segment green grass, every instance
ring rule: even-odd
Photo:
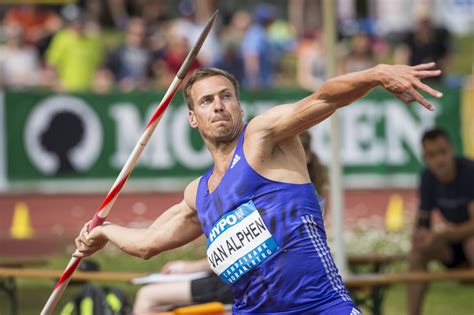
[[[424,303],[423,314],[430,315],[474,315],[474,286],[460,284],[456,282],[446,281],[444,282],[433,282],[428,291]],[[386,293],[386,298],[383,307],[383,315],[401,315],[406,314],[406,300],[405,285],[397,285],[390,288]]]

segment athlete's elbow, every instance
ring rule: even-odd
[[[152,246],[144,246],[140,249],[139,253],[139,257],[145,260],[148,260],[157,255],[161,252],[160,250]]]
[[[137,256],[145,260],[148,260],[157,255],[162,251],[158,246],[159,242],[155,239],[151,237],[146,237],[140,242],[140,246],[138,247]]]
[[[140,258],[142,258],[144,260],[148,260],[155,256],[152,252],[148,251],[143,251],[142,253],[141,251]]]

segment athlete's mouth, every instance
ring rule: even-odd
[[[211,121],[212,123],[217,122],[225,121],[229,121],[230,120],[226,117],[222,116],[217,116],[219,117],[214,117]]]

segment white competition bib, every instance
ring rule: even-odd
[[[279,247],[267,228],[253,202],[249,201],[223,216],[215,223],[210,232],[207,244],[207,257],[213,271],[223,279],[227,284],[232,284],[249,271],[262,263],[277,251]]]

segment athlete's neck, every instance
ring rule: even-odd
[[[235,127],[233,131],[231,137],[229,137],[230,141],[220,141],[213,143],[206,143],[214,162],[214,173],[223,174],[227,170],[233,156],[238,143],[240,137],[244,129],[243,122]]]

